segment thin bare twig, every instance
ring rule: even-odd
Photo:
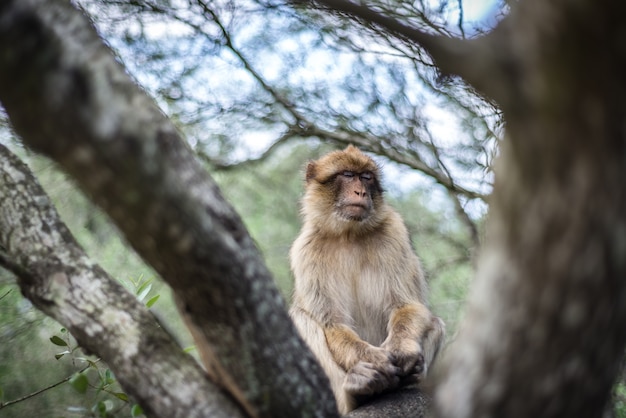
[[[463,27],[464,19],[464,13],[463,4],[462,0],[457,0],[458,4],[459,12],[459,17],[457,25],[459,29],[461,37],[465,39],[465,32]]]
[[[295,125],[307,120],[306,118],[296,110],[294,105],[269,85],[261,75],[244,56],[241,51],[234,46],[232,39],[228,31],[215,12],[202,0],[197,0],[203,10],[214,22],[220,30],[224,39],[226,47],[238,58],[245,68],[261,86],[265,90],[286,110],[295,118]]]
[[[475,223],[471,218],[463,206],[459,198],[459,193],[450,188],[446,187],[447,192],[454,204],[456,212],[461,222],[467,226],[474,249],[478,248],[480,244],[479,238],[478,229]],[[429,141],[430,148],[437,161],[438,165],[445,174],[450,180],[454,184],[453,178],[448,168],[442,159],[438,147],[435,145],[431,135],[427,128],[423,128],[426,130],[426,136]],[[474,254],[472,250],[472,259]]]
[[[362,24],[379,26],[403,41],[416,43],[429,53],[443,74],[450,75],[457,75],[463,78],[485,94],[497,100],[504,91],[506,84],[506,73],[501,71],[500,64],[508,61],[510,52],[507,48],[497,48],[496,46],[506,44],[506,31],[498,34],[498,42],[494,44],[492,35],[486,35],[479,39],[461,39],[443,35],[433,35],[399,21],[361,3],[358,4],[349,0],[315,0],[311,2],[321,5],[330,12],[337,12],[346,14]]]
[[[2,409],[9,406],[29,399],[41,394],[45,392],[61,385],[71,380],[74,375],[79,374],[87,370],[92,365],[87,365],[87,366],[65,378],[60,381],[43,388],[32,393],[13,400],[8,401],[4,403],[0,402],[0,409]]]
[[[290,127],[276,140],[258,157],[245,160],[241,162],[231,163],[222,162],[211,158],[203,152],[198,152],[199,156],[208,163],[212,165],[213,168],[220,170],[230,170],[249,165],[261,163],[272,155],[275,150],[280,146],[296,136],[300,136],[297,131],[293,126]]]
[[[454,204],[457,215],[461,221],[463,223],[467,226],[473,246],[474,247],[470,248],[472,261],[475,259],[476,251],[480,245],[480,237],[476,223],[472,220],[467,212],[463,206],[459,197],[459,194],[450,191],[448,193]]]
[[[316,3],[324,5],[331,11],[337,11],[370,24],[376,25],[385,29],[394,35],[406,41],[415,42],[430,52],[433,57],[442,57],[456,51],[451,49],[452,46],[456,46],[459,42],[464,43],[466,42],[446,36],[436,35],[432,35],[421,30],[407,25],[400,21],[389,17],[382,13],[363,4],[357,4],[348,0],[316,0]]]
[[[13,290],[14,289],[9,289],[4,295],[0,296],[0,301],[9,295]]]
[[[310,127],[307,131],[309,136],[315,136],[345,145],[354,144],[364,149],[379,155],[384,156],[394,161],[420,171],[433,179],[439,184],[451,191],[462,195],[472,199],[478,199],[485,200],[486,196],[480,193],[465,188],[455,183],[448,175],[429,166],[423,161],[415,153],[411,153],[406,150],[401,151],[393,148],[384,146],[381,140],[365,133],[359,132],[332,132],[316,127]]]

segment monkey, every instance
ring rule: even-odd
[[[407,228],[400,216],[384,199],[379,166],[369,157],[352,144],[343,150],[332,152],[306,165],[305,189],[301,210],[303,225],[289,252],[294,285],[290,315],[298,331],[316,357],[328,377],[341,415],[346,414],[371,397],[407,384],[420,383],[432,365],[444,339],[446,326],[439,317],[434,316],[426,305],[427,287],[420,260],[414,252]]]

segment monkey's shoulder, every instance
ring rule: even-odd
[[[399,212],[394,208],[386,203],[382,209],[381,209],[383,220],[380,224],[384,227],[383,233],[399,233],[408,234],[407,228],[403,219]]]

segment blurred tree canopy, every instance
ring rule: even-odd
[[[350,20],[308,7],[279,2],[231,1],[85,1],[80,3],[92,16],[102,35],[118,52],[120,59],[142,86],[148,89],[165,111],[184,131],[194,149],[216,168],[227,168],[244,161],[268,157],[280,144],[313,138],[343,146],[350,143],[421,172],[432,182],[439,184],[453,198],[481,214],[485,207],[479,203],[490,191],[490,164],[496,152],[496,142],[502,133],[502,120],[497,107],[481,98],[459,79],[442,76],[430,59],[420,48],[374,28],[355,26]],[[500,16],[495,3],[489,19],[477,23],[463,21],[462,2],[440,2],[392,3],[383,2],[376,5],[382,13],[405,20],[434,33],[475,37],[496,23]]]

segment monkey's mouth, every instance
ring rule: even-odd
[[[360,221],[366,218],[369,213],[369,207],[363,204],[349,204],[344,206],[341,210],[342,215],[347,219],[352,220]]]

